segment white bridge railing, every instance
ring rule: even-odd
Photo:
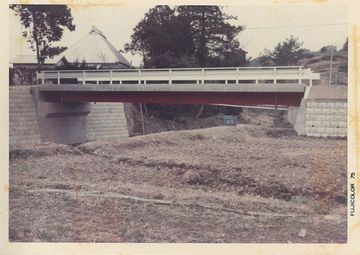
[[[75,82],[82,84],[140,84],[163,83],[169,84],[186,83],[202,84],[213,83],[235,84],[244,83],[269,83],[292,82],[300,84],[306,83],[312,86],[312,80],[320,80],[320,74],[312,72],[311,69],[300,66],[278,66],[274,67],[232,67],[210,68],[184,68],[162,69],[118,69],[106,70],[102,69],[98,70],[59,70],[43,71],[37,74],[37,79],[43,84],[58,84]]]

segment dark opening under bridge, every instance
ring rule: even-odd
[[[306,85],[311,86],[313,80],[320,80],[320,75],[300,66],[294,67],[274,67],[242,68],[238,67],[228,68],[187,68],[165,69],[128,69],[106,70],[66,70],[44,71],[37,75],[43,85],[38,87],[39,99],[46,102],[119,102],[175,104],[214,104],[249,105],[298,106],[304,96]]]

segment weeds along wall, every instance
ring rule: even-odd
[[[11,148],[22,146],[32,146],[42,142],[49,142],[49,139],[46,139],[46,135],[42,134],[41,130],[44,130],[38,125],[42,125],[43,121],[39,121],[40,116],[37,112],[37,104],[36,100],[30,92],[31,86],[15,86],[9,88],[9,144]],[[73,133],[82,132],[86,133],[81,135],[85,137],[85,141],[107,139],[124,137],[128,137],[127,123],[124,110],[122,103],[90,103],[89,112],[85,118],[85,128]],[[62,121],[60,120],[57,122],[61,125]]]

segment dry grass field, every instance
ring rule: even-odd
[[[335,139],[298,137],[291,128],[260,127],[252,124],[244,124],[234,127],[218,127],[196,130],[168,132],[101,142],[90,142],[76,146],[44,144],[32,148],[12,150],[10,156],[9,241],[26,242],[184,242],[285,243],[289,242],[312,243],[346,242],[347,236],[346,205],[346,164],[347,140]]]

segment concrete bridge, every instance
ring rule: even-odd
[[[70,83],[93,84],[185,84],[211,84],[215,83],[226,84],[248,84],[271,83],[275,84],[289,82],[294,82],[298,84],[312,85],[312,80],[320,80],[320,75],[311,71],[311,70],[302,66],[276,66],[272,67],[228,67],[206,68],[187,68],[159,69],[139,69],[87,70],[60,70],[44,71],[38,74],[37,78],[41,84],[63,84]]]
[[[302,99],[306,95],[314,80],[320,80],[320,75],[302,67],[275,67],[245,68],[236,67],[232,68],[188,68],[166,69],[128,69],[106,70],[65,70],[43,71],[37,75],[41,85],[31,89],[35,102],[40,131],[45,140],[61,143],[78,143],[87,140],[83,132],[86,128],[86,117],[91,110],[90,103],[95,102],[118,102],[174,104],[206,104],[245,105],[250,106],[265,105],[275,107],[280,107],[300,106]]]
[[[226,85],[220,84],[203,85],[181,84],[175,85],[163,84],[141,85],[116,85],[112,84],[102,85],[93,85],[64,84],[60,85],[44,85],[37,88],[40,100],[44,102],[54,102],[63,104],[73,102],[81,103],[92,102],[127,102],[138,103],[142,102],[147,103],[176,104],[218,104],[241,105],[263,105],[282,106],[299,106],[304,95],[305,90],[305,86],[297,84],[230,84]]]
[[[240,67],[218,68],[187,68],[165,69],[128,69],[106,70],[67,70],[45,71],[38,74],[38,79],[44,86],[39,87],[39,100],[53,102],[133,102],[172,104],[220,104],[243,105],[254,105],[265,104],[270,105],[299,106],[304,93],[306,85],[311,86],[313,80],[320,80],[320,75],[313,72],[309,69],[305,69],[301,66],[289,67],[262,67],[254,68]],[[56,86],[45,84],[56,84]]]

